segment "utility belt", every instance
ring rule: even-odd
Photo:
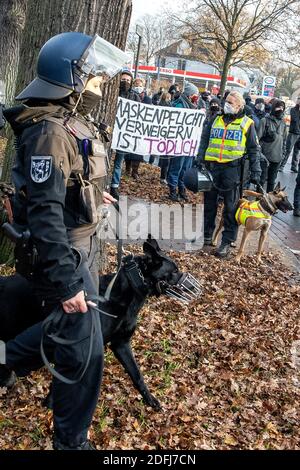
[[[211,170],[211,169],[222,166],[223,167],[237,167],[242,165],[245,159],[245,157],[244,157],[231,161],[227,162],[209,161],[204,161],[204,163],[207,169]]]

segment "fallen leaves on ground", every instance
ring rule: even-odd
[[[7,139],[0,136],[0,166],[2,166],[4,161],[4,157],[6,145],[7,143]]]
[[[190,253],[170,253],[176,260],[182,270],[191,272],[201,281],[203,292],[200,300],[186,307],[166,297],[149,299],[140,313],[138,327],[132,341],[135,355],[151,392],[162,403],[162,412],[156,412],[144,404],[120,365],[107,348],[104,377],[98,405],[91,429],[91,439],[102,449],[300,449],[299,411],[300,393],[300,374],[292,360],[291,349],[294,341],[299,340],[300,287],[296,277],[291,274],[274,253],[265,253],[262,265],[257,265],[255,257],[248,256],[239,266],[234,260],[220,260],[202,251]],[[51,413],[42,407],[42,397],[46,395],[49,382],[49,374],[41,370],[19,381],[13,390],[0,389],[0,449],[51,449]],[[109,250],[110,264],[115,263],[115,248],[111,246]],[[136,246],[131,249],[136,253],[142,249]]]
[[[125,171],[123,170],[120,188],[120,193],[131,197],[138,198],[154,203],[167,204],[175,204],[168,198],[169,192],[168,186],[160,183],[160,168],[156,166],[145,163],[141,163],[139,169],[139,179],[136,180],[130,176],[126,176]],[[201,203],[203,197],[201,193],[195,194],[189,191],[187,193],[190,203]]]

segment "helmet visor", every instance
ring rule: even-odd
[[[77,66],[86,76],[93,75],[102,77],[104,82],[111,79],[122,70],[122,69],[129,60],[128,56],[123,51],[97,35],[95,35],[89,46],[84,53],[78,62]]]

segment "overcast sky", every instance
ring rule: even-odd
[[[177,9],[180,6],[178,5],[183,3],[182,0],[133,0],[133,10],[131,20],[131,24],[135,23],[138,17],[142,16],[146,14],[151,14],[149,15],[155,14],[164,9],[170,4],[170,7]]]
[[[157,12],[163,3],[162,0],[133,0],[133,9],[131,21],[133,24],[137,19],[137,18],[145,14],[152,14],[157,13]]]

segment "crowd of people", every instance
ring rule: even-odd
[[[300,96],[297,100],[296,106],[291,110],[291,120],[289,133],[285,121],[285,102],[277,97],[269,100],[259,97],[253,102],[251,96],[247,93],[242,96],[227,89],[223,95],[212,95],[208,89],[200,93],[196,85],[185,80],[182,88],[176,83],[171,85],[168,90],[162,87],[151,97],[146,93],[145,80],[140,78],[134,80],[132,73],[128,70],[124,70],[121,78],[120,95],[129,99],[159,106],[169,106],[177,108],[200,109],[204,111],[206,116],[204,121],[202,139],[199,151],[199,155],[203,157],[203,146],[208,138],[206,128],[211,129],[212,125],[220,124],[238,119],[240,114],[249,118],[253,124],[251,127],[252,139],[255,144],[255,157],[259,162],[260,175],[256,182],[261,187],[265,188],[268,193],[274,189],[278,176],[278,172],[282,172],[292,151],[293,153],[291,171],[298,173],[299,167],[300,139]],[[193,158],[184,156],[169,157],[161,155],[159,159],[159,165],[161,169],[160,182],[168,187],[170,199],[175,202],[189,200],[183,180],[185,171],[194,164]],[[111,194],[118,200],[123,158],[126,163],[126,175],[139,179],[138,169],[143,156],[117,151],[112,175],[111,188]],[[243,157],[243,178],[246,185],[250,183],[250,176],[247,170],[250,161],[254,159],[253,155],[246,149]],[[297,176],[294,200],[294,216],[300,216],[300,175]],[[228,106],[228,96],[234,96],[239,102],[239,108],[233,109]],[[150,155],[150,163],[154,162],[154,157]],[[126,90],[123,88],[126,81]],[[245,159],[248,164],[244,165]]]

